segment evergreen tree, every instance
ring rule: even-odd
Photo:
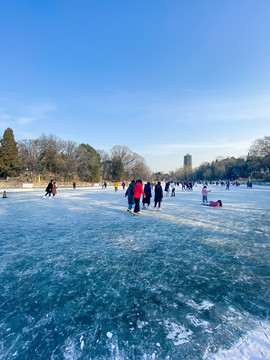
[[[100,176],[100,157],[96,150],[94,148],[87,144],[82,144],[78,147],[77,152],[77,160],[79,164],[78,167],[78,175],[81,180],[92,182],[99,182]]]
[[[124,166],[121,158],[117,157],[114,157],[112,160],[112,178],[115,180],[117,180],[123,177],[124,173]]]
[[[4,133],[3,137],[0,141],[1,144],[0,149],[0,177],[14,176],[18,175],[19,171],[19,160],[17,144],[14,138],[13,130],[11,128],[7,128]]]

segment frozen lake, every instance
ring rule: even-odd
[[[7,190],[8,199],[0,198],[1,241],[0,246],[0,359],[6,360],[67,359],[181,359],[185,360],[200,359],[270,359],[270,225],[270,187],[256,187],[249,189],[243,186],[229,190],[213,185],[208,187],[212,191],[208,196],[209,200],[223,200],[223,208],[210,208],[201,205],[201,185],[192,192],[176,189],[176,197],[165,197],[162,203],[163,212],[142,210],[143,214],[137,217],[127,213],[127,201],[121,188],[116,194],[112,188],[59,189],[55,200],[43,199],[44,190]]]

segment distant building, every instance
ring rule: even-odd
[[[186,167],[190,167],[188,168],[192,169],[192,157],[191,155],[187,153],[184,157],[184,168]]]

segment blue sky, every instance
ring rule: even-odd
[[[13,128],[16,140],[33,139],[45,134],[52,134],[62,139],[89,144],[97,149],[108,151],[115,145],[125,145],[142,156],[153,171],[170,171],[183,166],[183,157],[187,152],[193,155],[193,165],[197,166],[203,162],[215,160],[219,156],[239,156],[246,155],[250,146],[255,139],[270,135],[270,0],[264,0],[119,0],[31,0],[0,1],[0,135],[8,127]]]

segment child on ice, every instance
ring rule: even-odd
[[[203,186],[202,191],[202,201],[203,203],[208,201],[207,198],[209,192],[211,192],[211,190],[207,190],[207,186]]]

